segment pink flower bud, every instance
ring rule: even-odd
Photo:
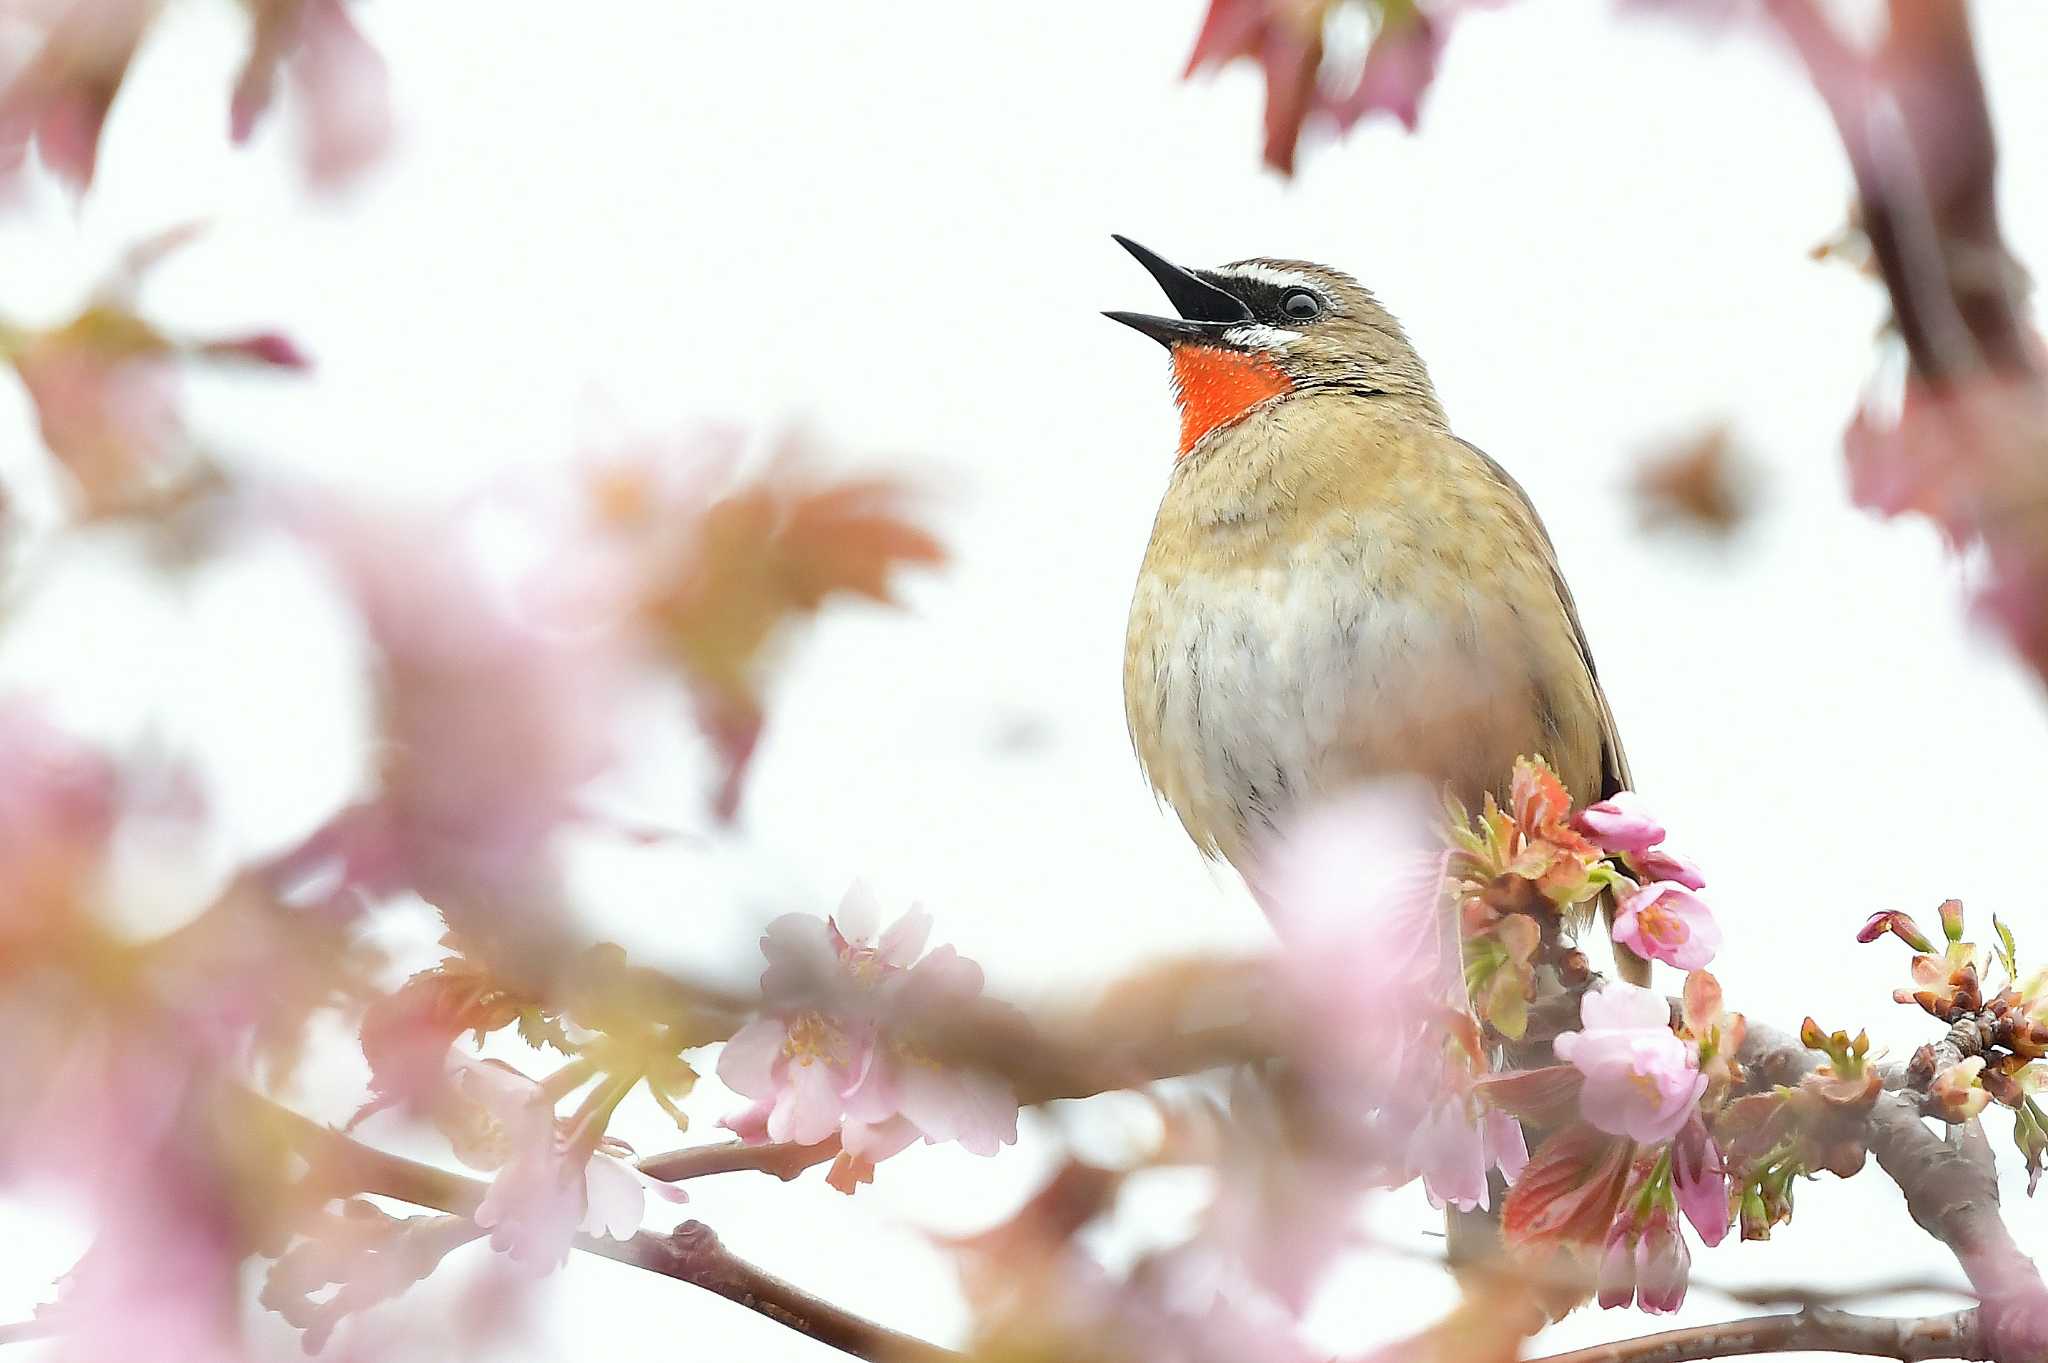
[[[1655,1212],[1637,1244],[1636,1264],[1637,1278],[1636,1290],[1638,1305],[1647,1314],[1667,1314],[1677,1311],[1684,1301],[1689,1277],[1690,1255],[1670,1210],[1661,1208]]]
[[[1656,848],[1630,859],[1635,867],[1645,879],[1674,881],[1692,890],[1704,889],[1705,882],[1703,874],[1695,862],[1661,848]]]
[[[1731,1224],[1730,1181],[1722,1155],[1696,1112],[1672,1145],[1673,1188],[1679,1208],[1698,1233],[1703,1243],[1710,1248],[1720,1244]]]
[[[1667,831],[1648,811],[1634,792],[1620,791],[1610,798],[1585,807],[1577,817],[1578,824],[1604,851],[1614,854],[1643,854],[1663,841]]]
[[[213,358],[246,360],[277,367],[302,370],[311,368],[311,361],[295,343],[280,333],[268,332],[207,342],[200,348],[205,355]]]
[[[1934,949],[1932,942],[1909,915],[1898,911],[1886,911],[1873,914],[1858,932],[1857,940],[1866,944],[1888,933],[1897,937],[1919,952],[1932,953]]]

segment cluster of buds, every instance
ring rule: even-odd
[[[1536,1149],[1504,1207],[1503,1226],[1509,1244],[1521,1253],[1557,1250],[1598,1260],[1598,1295],[1603,1307],[1634,1304],[1653,1314],[1675,1310],[1685,1295],[1690,1256],[1677,1228],[1683,1217],[1709,1248],[1723,1239],[1735,1214],[1729,1168],[1707,1118],[1724,1099],[1733,1067],[1728,1055],[1742,1033],[1742,1020],[1719,1013],[1719,989],[1710,977],[1688,987],[1688,1017],[1684,1031],[1672,1027],[1667,1001],[1649,990],[1613,983],[1583,995],[1581,1028],[1556,1038],[1557,1055],[1567,1063],[1495,1077],[1479,1085],[1486,1100],[1531,1122],[1562,1125]],[[1717,1056],[1718,1077],[1701,1068],[1701,1053]]]
[[[1723,1013],[1719,985],[1702,969],[1720,943],[1719,928],[1696,892],[1704,882],[1695,866],[1663,848],[1665,830],[1629,791],[1577,811],[1555,773],[1539,758],[1517,762],[1505,808],[1489,797],[1475,818],[1453,803],[1448,881],[1458,909],[1466,981],[1475,1014],[1498,1036],[1514,1042],[1525,1035],[1529,1003],[1544,994],[1579,997],[1581,1027],[1553,1039],[1559,1064],[1481,1077],[1472,1085],[1482,1102],[1550,1133],[1534,1153],[1504,1207],[1503,1226],[1510,1244],[1523,1254],[1563,1253],[1596,1262],[1600,1302],[1658,1313],[1675,1310],[1684,1297],[1691,1258],[1678,1228],[1687,1219],[1709,1247],[1722,1240],[1735,1215],[1727,1166],[1705,1119],[1742,1083],[1735,1057],[1744,1033],[1741,1017]],[[1682,1025],[1674,1028],[1668,1003],[1656,993],[1621,983],[1587,990],[1593,973],[1572,940],[1604,893],[1615,902],[1614,939],[1639,954],[1690,971]]]
[[[1538,969],[1547,960],[1582,984],[1587,964],[1571,949],[1560,931],[1573,919],[1583,917],[1600,892],[1616,882],[1599,846],[1573,824],[1571,798],[1549,766],[1539,757],[1519,759],[1512,777],[1508,808],[1502,809],[1489,792],[1476,819],[1453,799],[1449,807],[1451,853],[1447,874],[1457,901],[1467,984],[1479,1016],[1504,1038],[1519,1039],[1526,1028],[1527,1006],[1538,994]]]
[[[1908,1068],[1909,1079],[1925,1094],[1926,1113],[1956,1124],[1973,1119],[1995,1102],[2015,1112],[2015,1142],[2025,1159],[2032,1193],[2048,1160],[2048,1114],[2040,1101],[2048,1083],[2048,967],[2021,978],[2013,935],[1994,917],[1994,945],[1988,950],[1966,940],[1961,901],[1950,899],[1938,910],[1945,945],[1940,950],[1911,917],[1897,910],[1873,915],[1859,932],[1859,941],[1869,942],[1886,935],[1897,936],[1915,950],[1911,970],[1914,988],[1895,991],[1896,1001],[1916,1006],[1949,1027],[1941,1044],[1921,1046]],[[1987,996],[1985,976],[1995,967],[2004,975],[2002,988]]]
[[[1826,1055],[1826,1061],[1798,1084],[1734,1099],[1718,1115],[1713,1128],[1728,1156],[1736,1191],[1743,1240],[1767,1239],[1772,1228],[1791,1219],[1794,1180],[1823,1170],[1845,1178],[1859,1172],[1867,1159],[1867,1129],[1870,1113],[1882,1091],[1882,1078],[1868,1062],[1869,1041],[1866,1033],[1825,1032],[1809,1017],[1801,1028],[1801,1043]]]
[[[1590,977],[1586,959],[1571,946],[1568,932],[1581,926],[1603,892],[1615,900],[1613,938],[1636,954],[1691,972],[1708,965],[1721,943],[1720,928],[1697,892],[1705,883],[1696,865],[1662,846],[1666,831],[1631,792],[1622,792],[1574,813],[1568,792],[1542,758],[1518,760],[1505,809],[1488,796],[1476,819],[1453,800],[1449,810],[1452,850],[1449,875],[1459,908],[1468,983],[1477,1013],[1503,1037],[1519,1040],[1546,964],[1565,988],[1581,987]]]

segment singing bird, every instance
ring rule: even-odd
[[[1203,852],[1230,860],[1257,889],[1256,851],[1298,804],[1377,775],[1414,771],[1446,786],[1472,808],[1488,790],[1502,796],[1516,757],[1541,753],[1579,804],[1628,787],[1627,762],[1555,549],[1524,490],[1495,460],[1453,433],[1423,363],[1395,318],[1355,279],[1320,264],[1259,258],[1206,269],[1186,269],[1121,236],[1116,238],[1163,287],[1179,317],[1106,313],[1168,347],[1180,420],[1179,446],[1133,595],[1123,677],[1129,730],[1146,776]],[[1641,980],[1648,965],[1627,957],[1624,973]]]

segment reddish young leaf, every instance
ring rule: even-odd
[[[1303,130],[1312,119],[1327,119],[1340,133],[1375,111],[1391,114],[1411,130],[1417,125],[1421,98],[1434,77],[1456,3],[1423,6],[1416,0],[1373,0],[1374,38],[1350,79],[1324,84],[1324,28],[1340,0],[1212,0],[1186,67],[1187,77],[1244,58],[1261,66],[1266,84],[1264,161],[1283,174],[1292,175]]]
[[[1554,1133],[1535,1151],[1505,1200],[1502,1222],[1504,1235],[1509,1245],[1524,1248],[1548,1244],[1602,1245],[1611,1226],[1627,1186],[1636,1143],[1580,1123]]]

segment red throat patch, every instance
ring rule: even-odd
[[[1255,405],[1292,390],[1292,382],[1267,356],[1181,342],[1172,348],[1173,384],[1182,419],[1179,457],[1185,457],[1200,440],[1213,431],[1241,420]]]

